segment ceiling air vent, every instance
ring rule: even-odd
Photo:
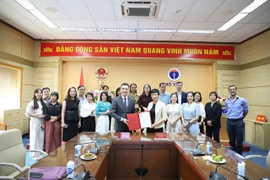
[[[139,0],[134,0],[130,1],[122,1],[121,4],[121,9],[123,17],[136,18],[156,18],[157,16],[160,3],[160,0],[145,1]]]

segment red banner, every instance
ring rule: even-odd
[[[126,43],[64,43],[56,42],[58,43],[48,42],[41,42],[40,47],[40,56],[81,56],[104,57],[134,57],[157,58],[170,58],[193,59],[202,59],[225,60],[235,60],[234,53],[234,46],[195,45],[175,44],[148,44]]]

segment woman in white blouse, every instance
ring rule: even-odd
[[[28,117],[30,117],[30,149],[41,150],[43,150],[44,146],[44,124],[45,110],[46,106],[43,100],[42,99],[42,91],[40,88],[36,88],[34,92],[34,96],[32,100],[29,103],[26,108],[26,113],[24,114]],[[39,153],[31,153],[31,154],[35,160],[39,159],[40,158]]]
[[[95,113],[96,103],[93,102],[93,98],[94,98],[92,93],[91,92],[87,92],[85,96],[87,99],[87,103],[83,103],[80,108],[80,113],[82,125],[82,131],[95,132],[96,123],[95,122]]]
[[[161,101],[159,101],[159,90],[157,89],[152,89],[150,93],[151,93],[151,97],[153,101],[149,103],[147,109],[150,113],[150,114],[152,125],[150,128],[147,128],[147,132],[163,132],[164,130],[166,118],[166,108],[165,104]]]
[[[172,93],[174,94],[171,94],[170,99],[171,103],[167,105],[167,132],[170,133],[178,133],[182,132],[181,127],[182,129],[181,125],[180,116],[181,118],[180,110],[181,105],[179,104],[178,103],[178,97],[176,93]]]
[[[199,105],[200,109],[200,116],[199,114],[198,124],[200,129],[200,133],[204,134],[204,123],[205,115],[206,115],[204,106],[201,101],[202,101],[202,97],[200,92],[196,91],[194,94],[194,99],[195,103]]]

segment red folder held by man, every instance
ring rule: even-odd
[[[142,112],[138,113],[135,113],[127,114],[127,118],[129,122],[128,124],[129,130],[130,131],[144,128],[149,127],[151,127],[151,122],[150,113],[148,112]]]

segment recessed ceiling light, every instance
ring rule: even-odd
[[[64,31],[75,32],[88,32],[86,31],[90,32],[94,32],[99,30],[96,28],[59,28]]]
[[[176,32],[176,29],[139,29],[138,32],[154,33],[172,33]]]
[[[255,0],[246,7],[239,13],[223,25],[223,26],[218,29],[218,31],[225,31],[238,22],[250,13],[252,12],[268,0]]]
[[[136,29],[128,28],[101,28],[100,31],[109,32],[136,32]]]
[[[29,1],[25,0],[15,0],[16,2],[25,8],[25,9],[30,10],[36,9]]]
[[[176,33],[188,33],[203,34],[210,34],[214,32],[214,30],[192,30],[180,29],[176,31],[178,32]]]

